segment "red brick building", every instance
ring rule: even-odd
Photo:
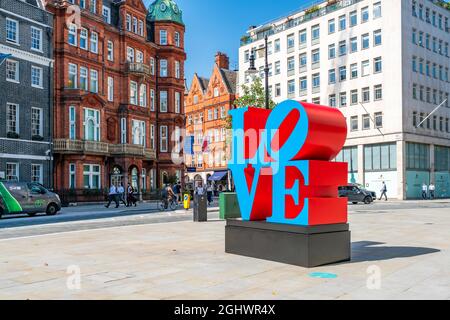
[[[174,164],[173,159],[176,138],[180,136],[185,123],[184,112],[184,63],[186,56],[184,49],[184,37],[185,27],[182,20],[182,12],[172,0],[156,0],[146,9],[142,0],[53,0],[48,2],[47,9],[54,14],[55,87],[54,140],[54,172],[56,189],[105,189],[113,182],[131,183],[141,191],[149,191],[158,188],[176,175],[181,182],[183,175],[183,164]]]
[[[237,97],[237,86],[238,72],[230,70],[228,55],[217,51],[212,72],[209,78],[204,78],[195,74],[189,91],[185,95],[186,125],[186,135],[194,138],[191,154],[185,154],[185,161],[190,172],[186,174],[185,182],[212,184],[220,190],[225,190],[231,187],[228,173],[227,162],[229,158],[229,151],[230,141],[227,142],[228,112],[234,108],[234,103]]]

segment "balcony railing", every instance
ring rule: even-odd
[[[71,139],[54,139],[54,152],[59,153],[80,153],[103,154],[108,154],[109,152],[108,143],[101,142],[97,141],[70,140]]]
[[[109,148],[110,150],[111,155],[119,155],[132,156],[143,157],[147,159],[156,159],[156,151],[152,149],[146,148],[140,145],[123,144],[119,144],[115,145],[111,144]]]
[[[331,0],[327,2],[324,0],[319,0],[312,3],[289,15],[293,16],[303,12],[309,7],[320,5],[321,8],[312,12],[304,14],[293,19],[288,18],[271,21],[258,28],[260,30],[255,30],[257,34],[250,36],[246,35],[241,38],[241,47],[265,38],[266,33],[269,36],[285,31],[299,25],[341,9],[355,4],[360,2],[363,0],[339,0],[337,1]],[[321,5],[325,3],[325,7]]]
[[[128,65],[128,72],[133,73],[144,74],[150,76],[151,76],[151,70],[149,66],[144,64],[145,63],[134,63],[130,62],[126,65]]]
[[[154,160],[156,159],[156,151],[150,148],[146,148],[140,145],[124,144],[110,144],[102,142],[77,140],[63,139],[54,139],[54,153],[61,153],[72,154],[77,153],[96,154],[115,155],[139,157]]]

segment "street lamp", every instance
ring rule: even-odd
[[[257,50],[265,50],[265,66],[264,70],[265,76],[265,109],[269,109],[269,89],[268,91],[269,83],[269,74],[268,53],[268,35],[266,34],[264,38],[265,42],[265,46],[252,51],[252,52],[249,59],[250,61],[250,66],[248,70],[247,69],[247,74],[253,75],[257,73],[258,73],[258,71],[255,66],[255,59],[256,59],[255,55]]]

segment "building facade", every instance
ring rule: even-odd
[[[54,138],[55,166],[55,183],[58,189],[105,189],[111,184],[130,183],[142,193],[160,188],[163,183],[183,177],[183,165],[172,160],[176,155],[176,139],[181,136],[181,131],[184,125],[184,63],[186,56],[184,49],[184,28],[181,9],[171,0],[156,0],[147,10],[141,0],[122,1],[110,0],[83,0],[61,1],[49,1],[47,8],[55,16],[55,133]]]
[[[195,74],[190,88],[185,97],[186,115],[186,138],[188,142],[192,141],[192,146],[185,148],[185,161],[188,171],[185,178],[185,182],[212,184],[220,190],[225,190],[229,188],[229,176],[227,166],[227,158],[229,143],[227,143],[228,111],[234,108],[234,102],[237,97],[236,93],[238,73],[229,69],[229,57],[223,53],[218,52],[215,57],[215,62],[212,73],[209,79],[201,77]]]
[[[248,70],[251,52],[256,51],[256,66],[263,76],[263,50],[256,50],[264,45],[264,35],[268,35],[269,40],[268,49],[270,69],[269,80],[272,97],[277,103],[290,98],[339,108],[347,119],[348,137],[345,147],[336,160],[349,162],[349,182],[357,182],[378,193],[384,180],[387,184],[388,196],[401,199],[411,199],[420,197],[422,184],[435,183],[437,197],[450,197],[450,152],[449,103],[450,84],[449,73],[450,11],[436,1],[426,0],[351,0],[347,1],[324,1],[279,20],[257,27],[252,27],[242,39],[239,52],[240,70]],[[239,84],[247,83],[253,80],[244,72],[240,72]],[[419,123],[442,102],[443,106],[419,127]]]
[[[39,0],[1,0],[0,5],[0,53],[9,56],[0,66],[0,179],[38,182],[52,188],[52,152],[51,148],[52,126],[52,97],[53,49],[52,45],[53,23],[53,16],[45,10],[43,3]]]

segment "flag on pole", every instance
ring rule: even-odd
[[[12,56],[11,54],[6,54],[0,53],[0,64],[1,66],[3,62],[8,58]]]
[[[202,148],[202,152],[207,152],[209,149],[209,140],[208,138],[210,137],[206,136],[205,137],[203,141]]]

